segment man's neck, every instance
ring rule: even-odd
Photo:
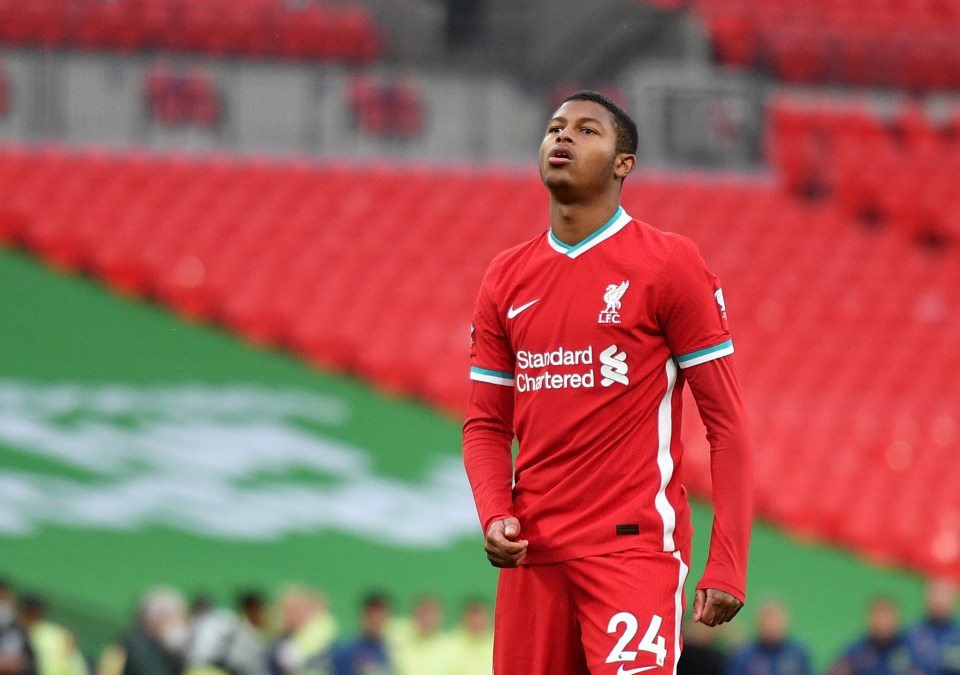
[[[619,202],[607,200],[598,203],[584,204],[564,204],[551,199],[550,216],[550,225],[554,236],[567,245],[574,246],[585,239],[611,219],[616,213],[619,207]]]

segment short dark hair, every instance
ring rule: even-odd
[[[21,611],[38,616],[43,614],[47,610],[47,605],[45,601],[40,595],[30,593],[22,597],[20,601],[20,607]]]
[[[379,609],[389,609],[391,605],[390,597],[384,592],[378,590],[367,593],[362,600],[362,606],[364,610]]]
[[[244,612],[255,611],[263,608],[265,604],[265,599],[263,593],[257,590],[246,590],[239,593],[237,597],[236,604],[239,609]]]
[[[638,147],[638,130],[635,121],[618,105],[606,96],[598,92],[590,90],[582,90],[568,96],[561,101],[561,105],[569,101],[587,101],[599,104],[608,110],[613,118],[617,134],[616,153],[636,154]]]

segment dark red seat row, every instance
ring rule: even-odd
[[[0,44],[12,46],[35,46],[51,49],[117,50],[129,52],[148,50],[184,51],[220,55],[342,61],[366,61],[378,56],[381,40],[371,17],[361,4],[288,3],[281,0],[0,0]]]
[[[815,0],[800,2],[760,0],[697,0],[696,6],[704,21],[720,62],[735,67],[767,68],[780,79],[792,82],[838,82],[861,85],[889,85],[911,90],[942,90],[960,88],[960,4],[954,0],[878,1],[857,1]]]
[[[844,213],[874,223],[888,222],[930,243],[960,244],[960,202],[952,189],[960,164],[960,111],[944,121],[936,122],[915,105],[904,106],[892,118],[884,119],[862,106],[851,105],[807,104],[783,100],[771,104],[768,146],[771,159],[780,171],[789,192],[830,196]]]

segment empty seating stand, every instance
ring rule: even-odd
[[[282,0],[0,0],[0,45],[54,49],[113,50],[128,52],[159,50],[253,57],[279,57],[285,59],[366,62],[379,55],[381,38],[368,11],[360,4],[293,3]]]
[[[960,0],[812,0],[801,2],[789,0],[697,0],[694,4],[714,45],[717,59],[728,66],[766,69],[780,79],[794,83],[837,82],[859,85],[882,85],[917,91],[946,90],[960,88]]]
[[[794,194],[805,194],[830,200],[847,216],[877,225],[888,225],[903,230],[915,239],[937,247],[960,245],[960,203],[952,187],[960,170],[960,111],[947,119],[935,121],[916,105],[906,105],[890,117],[882,118],[864,105],[799,102],[783,99],[771,103],[768,142],[770,158],[783,177],[787,189]]]
[[[0,243],[25,246],[56,267],[92,273],[119,294],[153,298],[190,321],[217,322],[256,344],[287,348],[320,367],[354,373],[390,393],[419,397],[459,417],[467,391],[469,329],[474,300],[485,266],[498,251],[545,231],[547,198],[535,174],[507,170],[176,156],[0,146]],[[760,515],[802,534],[850,546],[878,560],[956,575],[960,565],[960,451],[960,254],[949,249],[934,256],[897,228],[865,229],[833,204],[799,200],[770,182],[711,177],[641,175],[628,179],[623,204],[633,216],[692,237],[723,282],[757,446],[757,502]],[[709,452],[691,405],[687,418],[684,481],[699,495],[709,492]]]

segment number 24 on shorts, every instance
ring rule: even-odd
[[[656,666],[647,666],[634,669],[625,670],[621,664],[619,675],[630,675],[643,672],[664,665],[667,653],[664,636],[658,635],[662,624],[662,617],[656,614],[652,616],[650,624],[634,650],[627,649],[639,631],[639,624],[636,616],[628,612],[620,612],[611,617],[607,630],[608,634],[617,633],[620,626],[624,626],[623,632],[607,658],[605,663],[618,663],[635,661],[637,656],[638,652],[648,652],[654,654],[656,658]]]

